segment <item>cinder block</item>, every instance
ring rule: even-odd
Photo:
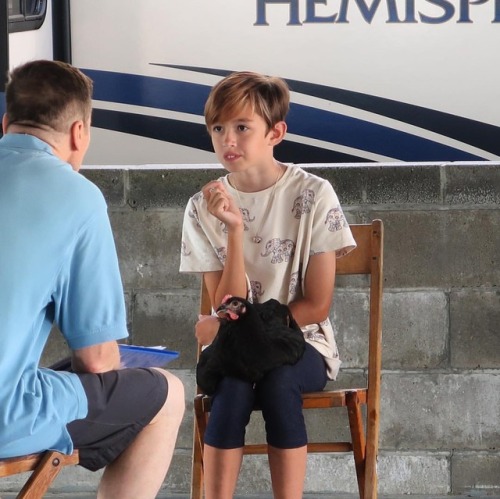
[[[357,484],[354,461],[352,455],[348,453],[334,453],[330,454],[308,454],[307,471],[305,484],[305,488],[307,492],[353,493],[357,493]]]
[[[147,209],[152,208],[180,208],[184,209],[190,197],[200,190],[204,185],[210,181],[218,178],[226,173],[221,167],[211,169],[143,169],[129,170],[129,186],[127,202],[133,208]]]
[[[328,409],[304,410],[304,417],[306,424],[309,442],[323,442],[327,441],[346,442],[350,442],[351,440],[348,417],[346,408],[332,408]]]
[[[160,289],[182,287],[197,288],[199,277],[192,274],[179,274],[182,218],[182,211],[178,210],[129,210],[111,211],[111,220],[119,259],[122,278],[126,289]]]
[[[416,292],[385,292],[383,306],[383,369],[409,369],[439,367],[448,364],[448,305],[446,295],[442,292],[414,291]],[[341,359],[344,367],[363,367],[367,366],[368,350],[368,296],[366,292],[339,288],[335,294],[332,319],[337,331],[337,341]]]
[[[346,170],[339,166],[327,167],[319,165],[312,167],[308,165],[302,165],[304,170],[327,180],[331,183],[343,207],[355,206],[363,203],[366,199],[366,174],[368,166],[363,166]]]
[[[465,205],[487,205],[495,207],[497,210],[500,203],[500,170],[497,164],[481,163],[480,165],[474,164],[450,164],[444,166],[446,176],[444,200],[446,204]]]
[[[386,288],[436,288],[440,289],[470,287],[492,287],[500,283],[500,266],[493,263],[500,261],[500,218],[497,210],[437,210],[420,211],[414,209],[402,211],[385,211],[373,210],[368,213],[369,218],[380,218],[384,221],[385,231],[385,240],[384,283]]]
[[[99,187],[103,194],[107,202],[109,207],[120,207],[125,205],[125,179],[127,175],[127,170],[106,168],[108,169],[83,167],[79,172]]]
[[[193,369],[196,363],[196,357],[197,345],[194,333],[194,326],[197,320],[199,305],[199,295],[190,290],[179,290],[171,292],[139,292],[135,294],[133,313],[133,343],[141,345],[162,345],[171,350],[179,351],[181,354],[179,358],[171,362],[171,367]]]
[[[463,290],[450,293],[450,335],[451,363],[452,367],[466,369],[473,368],[500,368],[500,292],[496,290]]]
[[[425,453],[410,452],[406,453],[381,452],[378,460],[379,494],[389,494],[399,497],[410,494],[426,494],[445,495],[450,492],[450,466],[448,453],[431,452]]]
[[[420,369],[444,367],[448,367],[448,332],[449,328],[448,313],[448,300],[446,294],[440,291],[424,291],[418,290],[405,292],[387,292],[384,297],[382,349],[383,357],[382,365],[384,369]]]
[[[364,291],[350,291],[339,290],[335,293],[333,306],[330,315],[332,323],[336,332],[336,339],[343,368],[353,368],[366,367],[367,363],[368,335],[368,294]]]
[[[305,170],[330,181],[339,197],[343,206],[372,204],[377,205],[416,204],[441,203],[440,170],[433,165],[425,165],[419,164],[407,165],[403,168],[399,165],[388,165],[370,164],[347,168],[343,166],[323,167],[318,166],[312,167],[303,166]]]
[[[440,169],[430,165],[416,165],[407,165],[403,168],[399,165],[383,166],[383,175],[381,166],[369,168],[366,173],[367,190],[366,203],[376,205],[424,204],[439,203],[441,199],[440,178]]]
[[[451,460],[452,478],[452,490],[454,494],[463,493],[472,496],[480,493],[484,495],[494,493],[500,494],[500,453],[497,451],[489,452],[459,452],[453,453]]]
[[[460,449],[469,449],[484,450],[500,446],[500,435],[498,428],[500,409],[500,374],[482,373],[461,373],[457,374],[410,372],[384,372],[382,378],[380,442],[382,448],[389,449],[437,450]]]

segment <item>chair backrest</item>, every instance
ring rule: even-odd
[[[369,374],[373,372],[373,379],[368,378],[368,384],[371,390],[376,381],[380,381],[381,359],[382,304],[383,277],[383,225],[381,220],[375,220],[370,224],[355,224],[349,225],[358,246],[347,255],[337,260],[336,275],[351,275],[364,274],[370,276],[370,300],[368,368]]]
[[[350,253],[337,261],[336,271],[337,275],[366,274],[370,276],[369,344],[368,361],[368,385],[366,431],[366,458],[368,463],[375,463],[378,450],[381,378],[382,338],[382,304],[383,282],[383,224],[381,220],[373,220],[371,224],[349,225],[358,246]],[[366,481],[371,482],[376,481],[376,465],[366,467]]]

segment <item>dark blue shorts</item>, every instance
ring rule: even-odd
[[[165,403],[168,392],[168,383],[164,375],[156,370],[139,368],[113,371],[100,374],[77,373],[87,396],[88,402],[88,414],[85,419],[75,420],[67,425],[75,448],[79,450],[80,465],[90,470],[95,471],[104,467],[115,460],[131,443],[142,429],[149,424]]]
[[[301,393],[322,390],[327,382],[326,368],[323,358],[319,352],[308,343],[306,349],[302,358],[295,365],[286,365],[273,370],[255,385],[235,378],[227,377],[220,381],[212,398],[211,411],[205,436],[205,443],[214,447],[223,449],[238,448],[244,445],[245,429],[249,421],[252,410],[256,403],[261,409],[264,418],[268,445],[284,449],[301,447],[307,444],[307,435],[302,410]]]

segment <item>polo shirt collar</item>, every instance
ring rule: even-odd
[[[12,148],[27,149],[32,149],[46,152],[52,155],[54,154],[50,145],[34,136],[29,134],[13,133],[6,133],[0,140],[0,144],[6,147]]]

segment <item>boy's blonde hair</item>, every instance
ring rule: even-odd
[[[268,132],[277,122],[284,121],[289,109],[289,87],[283,79],[252,72],[245,71],[230,74],[215,85],[212,89],[206,102],[204,116],[209,133],[212,125],[233,117],[247,106],[264,119]]]

